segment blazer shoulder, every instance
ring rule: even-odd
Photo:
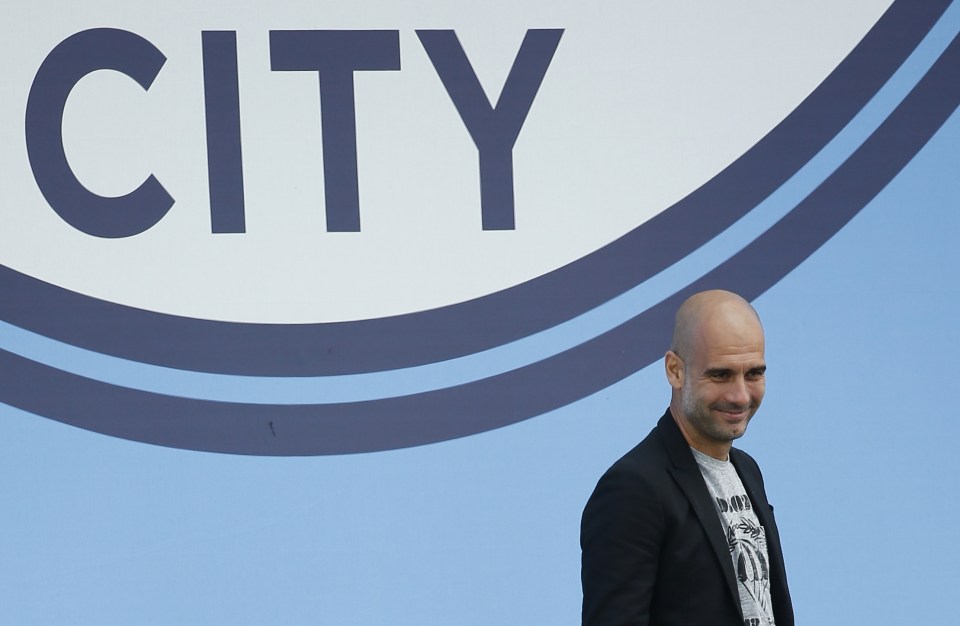
[[[644,439],[615,462],[611,466],[603,476],[621,474],[628,475],[654,477],[671,464],[670,459],[656,430],[654,430]]]
[[[670,481],[668,470],[670,464],[669,458],[654,431],[647,437],[610,466],[600,478],[587,505],[587,513],[606,497],[616,494],[618,498],[623,498],[627,494],[650,496],[663,490],[663,484]],[[625,498],[624,502],[642,502],[641,498]]]
[[[735,465],[741,470],[749,471],[755,473],[762,481],[762,473],[759,465],[753,457],[746,452],[738,448],[731,448],[730,454]]]

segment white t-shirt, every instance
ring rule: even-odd
[[[740,478],[731,462],[718,460],[691,447],[709,491],[712,496],[725,533],[737,580],[741,606],[744,617],[744,626],[775,626],[770,593],[769,562],[765,530],[760,524]]]

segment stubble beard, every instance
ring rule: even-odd
[[[732,405],[725,403],[716,403],[712,406],[708,406],[701,402],[689,388],[684,380],[681,396],[681,408],[688,422],[698,431],[713,441],[731,442],[743,436],[756,408],[751,404],[744,406]],[[747,410],[749,414],[742,426],[725,426],[718,422],[710,412],[714,410]]]

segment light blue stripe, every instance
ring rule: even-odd
[[[574,319],[512,343],[456,359],[416,367],[372,373],[319,377],[255,377],[189,372],[131,361],[88,351],[0,322],[0,348],[61,370],[124,387],[182,397],[259,404],[324,404],[389,398],[450,387],[507,372],[544,359],[574,347],[613,328],[658,303],[727,260],[786,215],[824,181],[876,130],[934,63],[960,30],[960,7],[952,2],[943,16],[893,76],[839,134],[789,180],[741,219],[680,261],[627,292]]]

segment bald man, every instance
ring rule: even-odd
[[[581,530],[583,602],[583,625],[718,626],[793,626],[794,620],[776,525],[757,464],[749,455],[731,446],[734,440],[742,436],[765,396],[764,333],[758,316],[748,302],[732,292],[716,290],[698,293],[686,300],[677,312],[671,345],[663,360],[671,392],[670,406],[651,433],[604,474],[584,509]]]

